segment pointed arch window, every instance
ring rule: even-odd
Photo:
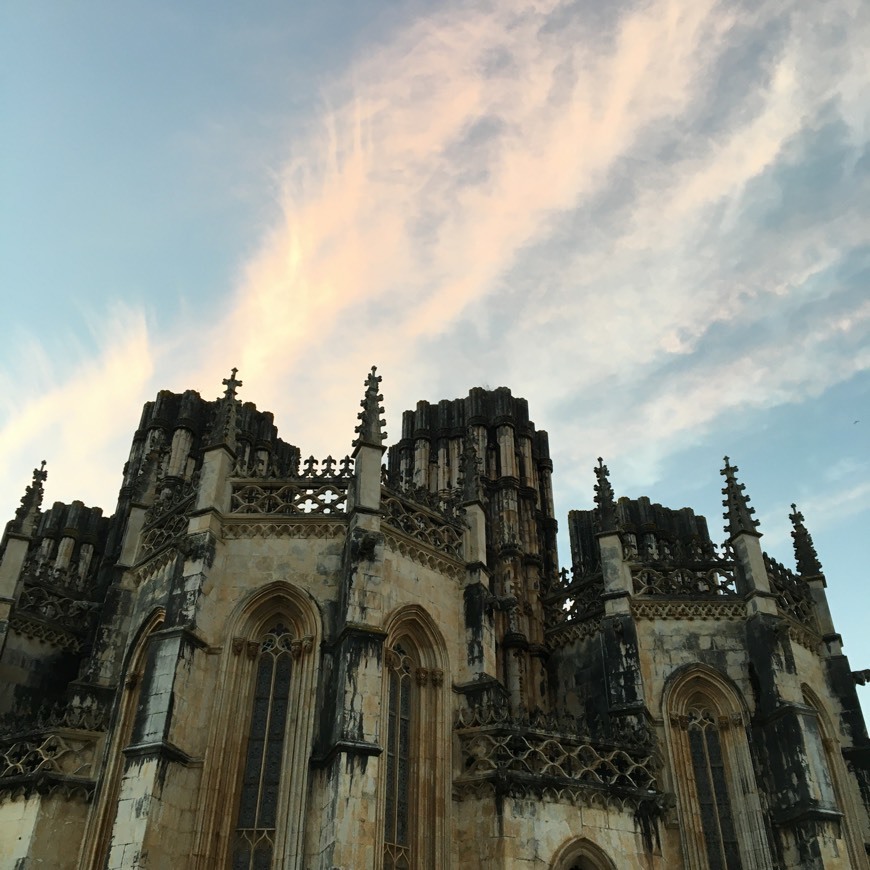
[[[233,850],[232,870],[256,870],[272,867],[275,844],[277,807],[287,725],[293,653],[292,636],[283,624],[279,623],[266,633],[259,645],[253,704],[243,771]]]
[[[599,847],[585,837],[570,842],[562,846],[554,858],[552,866],[557,870],[615,870],[615,865]]]
[[[412,731],[412,700],[414,663],[401,644],[397,644],[387,653],[388,681],[388,711],[386,753],[385,826],[384,835],[384,870],[405,870],[412,866],[412,842],[410,826],[411,747]]]
[[[242,870],[301,870],[306,864],[305,843],[310,749],[313,735],[321,630],[318,612],[307,594],[290,583],[278,581],[258,588],[239,604],[224,626],[225,641],[213,701],[191,860],[191,867]]]
[[[688,712],[686,725],[695,784],[708,862],[710,870],[738,870],[742,867],[734,824],[732,808],[727,785],[718,724],[712,712],[704,707],[693,707]]]
[[[693,666],[680,672],[669,681],[664,696],[665,721],[671,777],[676,794],[686,869],[692,870],[739,870],[750,867],[768,867],[772,864],[746,727],[747,716],[741,695],[728,678],[708,666]]]
[[[450,732],[444,688],[447,661],[443,639],[433,621],[423,608],[415,605],[401,609],[388,623],[384,655],[382,714],[380,738],[383,749],[379,766],[379,852],[384,870],[422,870],[426,868],[448,866],[450,862],[449,815],[447,808],[450,798],[447,762],[450,750]]]
[[[810,746],[809,759],[811,776],[815,784],[815,795],[820,806],[840,813],[841,836],[845,841],[853,866],[861,866],[864,854],[861,836],[856,834],[859,827],[855,821],[860,815],[859,803],[855,803],[848,784],[850,779],[832,720],[819,696],[806,684],[802,684],[803,699],[811,712],[805,718],[805,729]]]
[[[165,613],[161,607],[155,611],[144,621],[131,645],[120,683],[115,726],[107,747],[99,789],[88,821],[83,848],[83,866],[104,867],[107,863],[126,764],[123,751],[131,742],[140,701],[143,678],[147,665],[151,643],[156,633],[163,627]]]

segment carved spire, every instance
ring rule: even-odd
[[[367,377],[365,384],[366,388],[365,396],[361,402],[362,411],[358,413],[359,424],[354,428],[358,436],[353,442],[354,447],[364,444],[381,447],[387,435],[384,429],[385,421],[380,415],[384,413],[384,408],[380,404],[384,397],[379,393],[379,385],[382,379],[377,373],[376,366],[372,366],[371,371]]]
[[[481,500],[482,496],[480,478],[480,462],[473,432],[470,427],[463,439],[463,448],[460,458],[460,470],[463,495],[463,500],[467,502]]]
[[[792,512],[789,516],[793,526],[792,535],[798,574],[803,577],[808,577],[821,575],[823,571],[811,537],[804,524],[804,517],[793,502],[791,506]]]
[[[231,449],[236,450],[237,406],[236,389],[242,385],[242,381],[236,379],[238,368],[232,367],[230,378],[226,378],[221,381],[226,388],[223,397],[219,399],[211,442],[214,445],[224,444]]]
[[[722,515],[726,522],[725,530],[731,538],[744,532],[760,538],[761,533],[757,531],[758,522],[753,516],[755,509],[749,506],[749,497],[744,493],[745,485],[737,482],[736,473],[739,469],[735,466],[731,466],[728,455],[724,457],[725,467],[719,472],[726,478],[726,485],[721,491],[725,498],[722,503],[726,510]]]
[[[19,507],[16,511],[15,518],[12,525],[15,530],[23,534],[30,535],[32,534],[40,514],[40,509],[44,495],[44,483],[47,478],[46,461],[42,460],[40,467],[33,470],[32,481],[26,488]]]
[[[594,470],[597,481],[595,488],[595,501],[598,512],[598,532],[608,532],[616,530],[617,524],[615,496],[609,478],[609,471],[602,458],[598,457],[598,465]]]

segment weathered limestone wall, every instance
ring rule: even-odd
[[[606,675],[600,636],[597,629],[583,637],[579,637],[569,644],[554,651],[549,662],[550,683],[554,688],[557,709],[569,716],[579,718],[593,728],[607,713]]]
[[[67,651],[40,638],[25,636],[10,625],[5,638],[5,643],[0,660],[0,713],[13,709],[17,703],[39,702],[48,697],[55,699],[61,695],[68,682],[76,676],[78,660]]]
[[[662,702],[665,684],[670,676],[680,667],[702,663],[710,665],[729,677],[737,686],[749,711],[753,712],[754,702],[746,652],[745,630],[742,622],[698,619],[642,619],[637,621],[638,645],[647,707],[652,716],[658,719],[663,718]]]
[[[241,537],[237,526],[228,523],[224,528],[224,539],[218,546],[214,562],[210,569],[199,599],[196,620],[196,632],[211,646],[221,646],[232,639],[227,636],[229,619],[242,601],[258,589],[277,581],[283,581],[306,591],[318,605],[324,618],[328,618],[328,603],[337,600],[340,586],[342,558],[345,540],[345,526],[341,520],[299,527],[295,532],[277,522],[266,522],[249,537]]]
[[[403,606],[416,605],[424,609],[437,625],[447,646],[447,657],[455,672],[456,663],[465,660],[464,624],[460,616],[462,612],[464,569],[457,565],[439,571],[411,559],[392,549],[388,546],[385,550],[382,602],[382,613],[387,617]]]
[[[74,870],[77,866],[77,858],[88,805],[82,800],[68,800],[59,795],[44,796],[34,795],[26,799],[7,800],[0,804],[0,866],[9,870],[29,870],[33,868],[44,868],[54,870]]]
[[[379,757],[337,756],[334,761],[318,771],[312,780],[312,805],[323,807],[322,815],[307,814],[307,830],[306,866],[314,870],[331,870],[335,867],[377,867],[380,818],[372,809],[379,791],[382,764]],[[358,795],[366,795],[370,800],[362,799]]]
[[[18,869],[30,854],[35,830],[40,819],[40,813],[42,806],[42,798],[37,794],[25,799],[7,800],[0,804],[0,866]]]
[[[468,797],[453,804],[456,823],[452,866],[460,870],[550,870],[556,857],[567,844],[582,838],[597,846],[618,868],[637,868],[641,870],[663,870],[680,866],[678,857],[674,854],[663,856],[655,841],[648,849],[631,810],[582,806],[542,799],[495,798],[492,794],[484,794],[477,798]]]

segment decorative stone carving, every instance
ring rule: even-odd
[[[442,572],[447,576],[457,580],[464,576],[465,567],[457,557],[452,557],[434,552],[426,546],[409,540],[398,532],[393,533],[388,525],[384,524],[382,528],[385,544],[389,549],[423,565]]]
[[[384,522],[438,552],[457,559],[461,558],[462,530],[458,525],[448,522],[425,510],[419,509],[410,502],[399,496],[385,491],[380,502],[384,515]]]
[[[755,509],[749,505],[749,498],[745,493],[745,484],[738,483],[736,477],[738,467],[730,465],[729,456],[724,456],[725,467],[719,473],[726,478],[726,485],[721,491],[725,498],[722,503],[726,510],[723,514],[726,524],[725,529],[727,534],[732,537],[742,533],[746,533],[759,537],[758,520],[754,518]]]
[[[660,759],[650,747],[637,749],[596,744],[576,734],[563,733],[530,726],[507,717],[485,724],[487,717],[474,714],[470,717],[461,714],[456,726],[460,746],[462,775],[459,780],[469,780],[490,775],[519,774],[527,779],[530,790],[534,790],[536,779],[541,785],[559,779],[566,785],[595,788],[609,787],[622,792],[637,792],[645,796],[657,791],[657,781]],[[468,718],[481,724],[469,725]]]
[[[723,565],[705,570],[694,570],[687,568],[677,568],[667,571],[661,571],[646,567],[632,572],[634,589],[635,594],[668,597],[693,596],[737,596],[737,591],[733,565]]]
[[[230,514],[301,515],[333,515],[345,513],[347,493],[346,484],[334,480],[318,486],[307,485],[302,482],[293,482],[283,481],[233,484],[232,489]]]
[[[273,538],[315,538],[320,539],[337,538],[343,536],[346,531],[345,521],[325,521],[316,516],[312,516],[310,521],[283,521],[279,518],[273,521],[226,522],[223,528],[223,534],[225,538],[230,539],[257,537],[268,539]]]
[[[44,622],[32,619],[19,615],[14,615],[9,622],[9,628],[22,636],[39,640],[73,653],[79,653],[82,648],[82,638],[71,631],[58,626],[52,626]]]
[[[765,566],[772,590],[776,595],[778,609],[784,614],[793,618],[800,624],[818,634],[818,629],[813,598],[808,585],[805,580],[765,553],[764,558]]]
[[[359,423],[355,428],[358,437],[353,442],[355,447],[364,443],[379,447],[383,444],[387,434],[384,428],[385,422],[381,416],[384,412],[384,408],[380,404],[384,397],[379,391],[379,387],[382,377],[377,374],[377,367],[373,365],[365,383],[366,389],[364,398],[360,402],[362,409],[358,414]]]
[[[637,619],[736,620],[745,618],[746,614],[745,606],[742,601],[730,601],[726,599],[694,600],[684,599],[642,600],[634,599],[631,604],[631,612]]]

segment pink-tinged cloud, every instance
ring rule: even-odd
[[[742,345],[728,365],[719,367],[702,358],[712,324],[749,327],[792,314],[823,291],[813,282],[870,231],[866,209],[846,201],[839,213],[787,229],[787,238],[755,249],[753,236],[771,239],[776,233],[756,216],[782,193],[768,177],[777,168],[803,165],[793,146],[826,105],[841,107],[856,153],[868,140],[867,108],[858,83],[866,77],[870,24],[861,7],[767,3],[740,5],[690,0],[653,0],[614,17],[613,30],[597,31],[568,4],[515,2],[447,3],[370,49],[324,89],[322,115],[299,124],[284,167],[276,168],[281,215],[240,270],[236,293],[180,324],[164,324],[158,345],[143,330],[125,328],[130,354],[103,343],[98,362],[76,366],[43,398],[16,397],[18,420],[0,433],[15,468],[38,461],[27,433],[77,432],[105,423],[104,439],[130,435],[139,403],[159,388],[198,388],[211,399],[230,366],[240,367],[244,397],[274,411],[283,435],[309,453],[348,450],[365,372],[374,361],[383,368],[390,434],[397,437],[397,414],[423,396],[460,395],[475,383],[506,384],[532,399],[535,418],[563,420],[577,446],[606,438],[612,451],[631,453],[653,473],[659,459],[703,433],[720,415],[818,393],[870,364],[863,353],[844,353],[824,325],[808,337],[807,352],[823,354],[826,366],[793,365],[788,348]],[[775,25],[788,31],[782,41],[762,46],[767,60],[726,108],[730,51]],[[603,381],[616,384],[633,400],[600,419],[582,413],[576,398]],[[687,363],[650,398],[631,393],[651,371],[678,357]],[[818,65],[830,26],[847,24],[849,36],[829,69]],[[64,436],[57,466],[83,466],[94,451]],[[864,309],[846,307],[839,319],[858,335],[868,328]]]
[[[459,22],[450,10],[427,19],[356,67],[346,83],[336,88],[322,138],[294,145],[295,158],[284,194],[284,219],[248,266],[219,349],[225,361],[228,335],[252,384],[258,381],[258,395],[274,405],[293,371],[323,369],[326,383],[344,380],[344,402],[352,402],[358,378],[351,377],[374,358],[391,370],[421,372],[414,345],[456,323],[475,301],[489,298],[524,246],[546,239],[551,217],[574,207],[604,182],[609,168],[649,124],[680,113],[703,84],[705,66],[731,24],[731,16],[715,14],[713,4],[653,4],[624,18],[614,43],[601,53],[572,33],[546,32],[547,16],[558,4],[504,4],[485,12],[467,10]],[[341,347],[329,346],[330,330],[349,319],[359,330],[341,329]],[[306,435],[313,437],[324,421],[319,418]]]
[[[35,381],[25,365],[30,356],[24,358],[16,377],[35,387],[35,395],[10,412],[10,421],[0,429],[0,454],[9,460],[3,469],[2,484],[8,505],[14,505],[30,481],[30,469],[43,459],[47,459],[50,483],[47,493],[50,500],[71,500],[75,498],[112,510],[123,464],[129,449],[129,438],[135,425],[136,401],[150,385],[154,370],[151,344],[144,316],[134,310],[118,307],[104,319],[104,329],[95,356],[78,361],[70,374],[56,373],[57,385],[46,388],[43,380],[52,368],[47,362]],[[76,359],[75,348],[65,347],[63,354],[55,345],[54,350],[62,360]]]

